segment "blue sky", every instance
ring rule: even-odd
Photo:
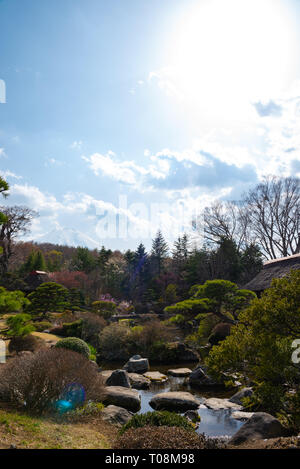
[[[299,174],[300,125],[299,2],[295,0],[108,0],[1,0],[0,5],[0,80],[6,84],[5,103],[0,103],[0,170],[10,183],[10,196],[3,204],[22,204],[37,210],[40,216],[34,220],[28,239],[112,247],[121,249],[134,248],[141,240],[148,246],[157,228],[161,227],[170,242],[182,231],[191,231],[191,219],[215,198],[236,199],[265,174]]]

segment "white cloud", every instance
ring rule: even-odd
[[[76,141],[76,139],[70,146],[71,149],[77,150],[81,150],[83,143],[84,142],[80,140]]]
[[[64,164],[63,161],[58,160],[52,157],[53,158],[48,158],[45,163],[46,168],[47,167],[50,166],[56,166],[58,167],[63,165]]]
[[[9,170],[2,171],[2,169],[0,172],[1,176],[5,179],[7,178],[22,179],[22,176],[17,175]]]
[[[97,175],[101,174],[112,178],[116,180],[121,183],[133,185],[137,183],[136,174],[142,174],[146,172],[143,168],[137,165],[132,161],[118,162],[115,157],[117,156],[111,150],[108,153],[104,155],[99,153],[96,153],[88,157],[83,156],[82,159],[89,163],[90,169]]]
[[[2,157],[6,158],[7,156],[4,150],[4,148],[0,148],[0,159]]]

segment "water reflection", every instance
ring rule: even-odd
[[[205,398],[214,397],[226,398],[232,396],[232,391],[204,392],[191,387],[187,384],[187,380],[183,378],[168,376],[168,381],[160,384],[152,383],[149,390],[140,390],[139,393],[141,397],[141,408],[139,413],[144,413],[153,410],[149,404],[152,397],[158,393],[172,391],[186,391],[191,393],[199,400],[200,404],[204,402]],[[201,422],[197,431],[199,433],[204,433],[208,436],[232,436],[245,422],[235,420],[231,416],[231,411],[227,409],[217,410],[209,409],[201,405],[198,412],[201,417]],[[167,375],[167,369],[178,368],[179,364],[164,366],[155,366],[151,367],[151,371],[159,371]],[[102,365],[102,369],[113,369],[122,368],[124,364],[107,363]],[[186,364],[180,364],[180,367],[193,369],[195,364],[188,363]]]
[[[232,436],[244,423],[236,420],[231,417],[231,411],[227,409],[217,410],[212,410],[201,405],[198,412],[201,417],[201,422],[197,431],[199,433],[204,433],[208,436]],[[141,408],[139,413],[144,413],[149,411],[153,411],[153,409],[149,404],[152,397],[158,393],[172,391],[186,391],[190,392],[199,400],[200,404],[204,402],[205,397],[212,397],[211,393],[204,396],[201,392],[196,390],[185,384],[185,378],[169,377],[169,379],[166,383],[160,384],[152,384],[149,390],[141,390],[139,391],[141,398]],[[214,397],[216,397],[216,393],[213,393]]]

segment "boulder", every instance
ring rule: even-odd
[[[230,402],[235,403],[243,406],[242,399],[246,397],[250,397],[253,393],[253,392],[252,388],[248,387],[242,389],[233,395],[229,400]]]
[[[270,414],[262,412],[257,412],[237,431],[229,441],[229,444],[234,445],[238,445],[247,441],[253,440],[275,438],[285,436],[286,433],[284,428],[278,420]]]
[[[124,387],[129,388],[131,387],[129,379],[128,374],[125,370],[118,369],[118,370],[113,371],[106,381],[106,386],[120,386]]]
[[[231,414],[231,417],[237,420],[248,420],[255,414],[252,412],[236,411]]]
[[[113,405],[109,405],[101,412],[101,416],[103,420],[109,422],[109,423],[121,426],[125,424],[132,418],[133,414],[127,410],[123,408]]]
[[[215,398],[209,398],[204,401],[203,404],[210,409],[215,410],[231,409],[236,410],[241,410],[242,406],[239,405],[231,402],[227,399]]]
[[[143,358],[139,355],[134,355],[136,356],[131,357],[128,362],[124,365],[123,369],[130,373],[140,373],[142,374],[149,370],[149,362],[147,358]]]
[[[114,370],[103,370],[105,371],[101,371],[100,374],[102,376],[104,383],[104,385],[109,377],[110,377]]]
[[[193,371],[188,368],[180,368],[176,369],[169,369],[167,373],[172,376],[177,377],[185,377],[189,376],[192,372]]]
[[[151,383],[150,379],[149,379],[142,375],[137,373],[128,373],[128,375],[130,382],[132,388],[137,389],[147,389],[149,388]]]
[[[160,393],[156,395],[152,398],[150,402],[150,406],[156,410],[166,410],[183,412],[189,410],[194,410],[199,408],[200,402],[191,394],[187,392],[166,392],[164,393]]]
[[[151,381],[151,382],[160,383],[167,381],[167,376],[157,371],[149,371],[143,374],[145,375],[142,375]]]
[[[139,394],[137,390],[127,388],[119,386],[109,386],[104,388],[103,397],[103,401],[105,404],[109,404],[117,406],[122,407],[133,412],[140,410],[141,404],[140,398]]]
[[[224,384],[223,383],[219,383],[212,379],[207,373],[204,367],[198,366],[192,372],[189,377],[189,383],[192,387],[205,388],[215,389],[218,388],[224,388]]]

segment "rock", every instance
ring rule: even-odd
[[[129,379],[128,374],[125,370],[118,369],[118,370],[113,371],[106,381],[106,386],[120,386],[124,387],[129,388],[131,387]]]
[[[128,372],[136,373],[140,373],[142,374],[149,370],[149,363],[147,358],[143,358],[139,355],[134,355],[136,356],[131,357],[128,362],[124,365],[123,369],[127,371]]]
[[[130,382],[132,388],[137,389],[147,389],[149,388],[151,383],[150,379],[149,379],[142,375],[137,373],[128,373],[128,375]]]
[[[191,394],[187,392],[166,392],[164,393],[160,393],[156,395],[152,398],[150,402],[150,406],[156,410],[167,410],[183,412],[189,410],[199,409],[200,402]]]
[[[239,405],[231,402],[227,399],[213,398],[209,398],[204,401],[203,404],[207,407],[213,410],[232,409],[237,410],[241,410],[242,406]]]
[[[200,366],[197,366],[192,372],[189,377],[189,384],[192,386],[200,388],[224,388],[224,384],[223,383],[219,383],[213,380],[206,372],[205,368]]]
[[[113,405],[108,405],[101,413],[102,419],[112,424],[119,425],[121,426],[125,424],[132,418],[133,414],[133,413],[121,407],[120,407]]]
[[[117,406],[122,407],[133,412],[137,412],[141,406],[140,398],[139,394],[137,390],[127,388],[119,386],[109,386],[104,388],[103,397],[103,401],[105,404],[109,404]]]
[[[197,410],[189,410],[185,412],[184,415],[186,418],[194,423],[200,422],[201,418]]]
[[[255,414],[252,412],[246,412],[240,411],[236,411],[231,414],[231,417],[237,420],[248,420]]]
[[[233,395],[229,400],[230,402],[235,403],[243,406],[242,399],[246,397],[250,397],[253,393],[253,392],[252,388],[248,387],[242,389]]]
[[[176,369],[169,369],[167,373],[172,376],[177,377],[184,377],[189,376],[192,372],[193,371],[188,368],[180,368]]]
[[[257,412],[237,431],[229,441],[229,444],[238,445],[246,441],[253,440],[274,438],[281,437],[285,435],[285,429],[277,419],[271,415],[267,413],[261,412]]]
[[[145,372],[143,376],[149,379],[151,382],[162,383],[166,381],[168,379],[167,376],[157,371],[151,371],[153,372],[148,371],[146,374]]]
[[[104,385],[109,377],[110,377],[114,370],[103,370],[105,371],[101,371],[100,374],[103,378],[104,382]]]

